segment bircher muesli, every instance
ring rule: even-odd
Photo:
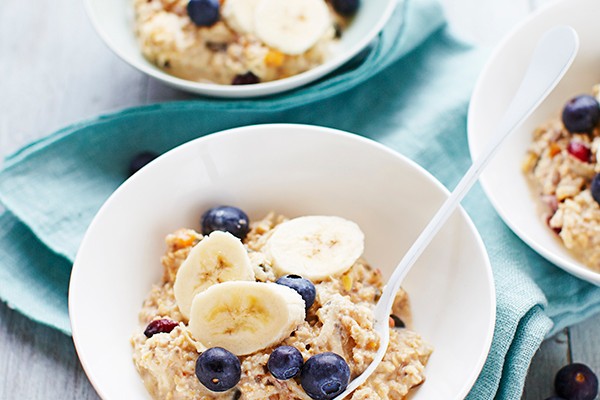
[[[552,119],[536,129],[533,134],[533,139],[523,164],[523,170],[539,200],[542,218],[572,254],[592,270],[600,271],[600,174],[600,158],[598,152],[600,148],[600,106],[598,102],[600,86],[596,85],[592,91],[592,95],[586,94],[577,96],[569,100],[564,106],[561,118]]]
[[[134,0],[134,29],[144,57],[167,73],[187,80],[227,85],[252,84],[276,80],[299,74],[324,63],[335,51],[336,45],[359,8],[359,0]]]
[[[228,206],[217,206],[203,213],[201,233],[191,229],[181,229],[166,236],[167,249],[162,259],[164,270],[162,281],[153,286],[140,311],[140,330],[132,335],[133,361],[146,387],[154,399],[233,399],[254,400],[331,399],[343,391],[351,380],[365,370],[374,357],[379,346],[379,337],[373,326],[373,309],[385,285],[380,271],[363,261],[364,236],[357,223],[335,216],[306,216],[290,219],[272,213],[250,224],[243,210]],[[351,399],[404,399],[411,390],[425,381],[425,366],[433,349],[411,327],[409,300],[405,291],[399,290],[390,319],[390,344],[382,362],[368,380],[351,394]]]

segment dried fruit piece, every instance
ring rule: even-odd
[[[579,160],[583,162],[589,162],[591,153],[589,147],[585,144],[579,141],[573,140],[569,142],[567,149],[568,153]]]
[[[149,338],[156,334],[161,333],[170,333],[177,325],[178,327],[178,322],[172,320],[167,318],[162,318],[164,319],[159,319],[151,321],[145,330],[144,335]]]

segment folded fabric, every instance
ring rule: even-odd
[[[0,217],[0,297],[30,318],[70,333],[66,303],[70,269],[80,241],[89,223],[104,200],[126,179],[128,162],[138,151],[147,150],[162,153],[188,140],[223,129],[250,124],[280,122],[317,124],[354,132],[382,143],[408,156],[426,168],[451,189],[470,165],[466,136],[466,112],[471,89],[484,59],[483,54],[454,40],[445,30],[439,5],[433,0],[405,0],[371,52],[351,67],[312,86],[281,96],[249,101],[189,101],[147,106],[97,118],[66,128],[30,145],[9,157],[0,173],[0,200],[7,210]],[[501,221],[479,187],[475,187],[463,203],[479,229],[490,255],[497,289],[497,319],[493,345],[483,370],[468,399],[520,399],[529,362],[545,336],[600,311],[600,289],[570,276],[541,258],[516,237]]]

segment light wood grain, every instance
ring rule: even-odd
[[[60,332],[39,325],[25,318],[16,312],[3,305],[0,309],[0,374],[0,399],[39,399],[90,400],[99,398],[89,383],[77,359],[72,340]]]
[[[586,364],[600,376],[600,315],[587,320],[570,328],[570,354],[572,362],[578,362]]]
[[[191,96],[168,87],[143,75],[120,60],[103,44],[91,27],[80,0],[61,0],[34,2],[19,0],[0,0],[0,125],[0,158],[28,143],[70,123],[121,108],[168,100],[187,99]],[[22,399],[77,400],[99,399],[82,370],[70,338],[33,322],[0,303],[0,400]],[[551,384],[555,371],[571,359],[587,363],[600,372],[600,316],[572,328],[545,342],[533,361],[524,396],[524,400],[540,400],[552,393]],[[452,28],[460,36],[479,45],[492,46],[534,9],[552,0],[443,0]]]
[[[529,374],[526,382],[523,399],[528,400],[539,400],[544,399],[553,395],[553,384],[556,371],[568,363],[570,359],[569,352],[569,345],[568,330],[564,330],[553,337],[545,341],[542,345],[532,361]]]

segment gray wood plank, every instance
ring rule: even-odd
[[[569,362],[569,343],[568,330],[564,330],[553,337],[544,341],[532,361],[526,382],[523,395],[523,400],[539,400],[547,398],[553,394],[553,384],[556,371]]]
[[[0,67],[3,94],[0,98],[1,121],[0,126],[0,151],[5,154],[37,138],[71,123],[111,111],[155,101],[189,98],[187,94],[176,90],[164,91],[148,99],[149,78],[125,63],[113,54],[94,31],[85,13],[82,1],[68,0],[57,0],[53,2],[41,2],[34,7],[29,3],[16,0],[3,0],[0,4],[0,48],[2,56]]]
[[[579,362],[588,365],[600,378],[600,315],[597,315],[579,324],[575,325],[570,328],[570,352],[572,362]]]
[[[0,101],[0,154],[2,158],[14,150],[67,124],[105,112],[146,102],[148,78],[118,59],[101,41],[92,28],[80,0],[58,0],[33,4],[16,0],[2,0],[0,4]],[[71,338],[31,321],[4,305],[0,304],[0,395],[0,399],[99,399],[78,362]],[[176,98],[179,93],[170,93],[171,98]]]
[[[29,320],[2,304],[0,310],[0,368],[2,378],[0,386],[0,399],[27,399],[68,400],[73,399],[88,400],[94,400],[99,398],[89,383],[77,359],[72,341],[69,337],[49,328],[44,327]]]

